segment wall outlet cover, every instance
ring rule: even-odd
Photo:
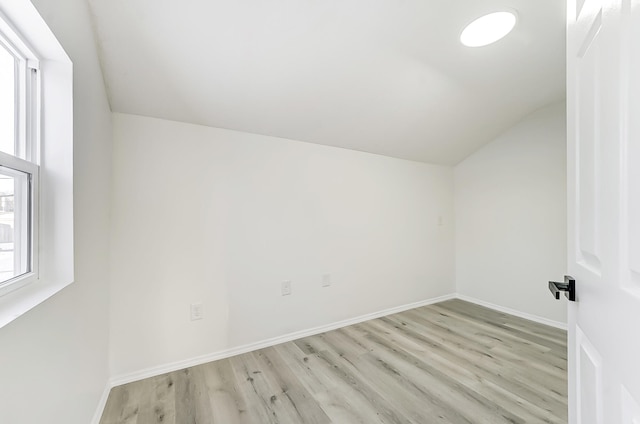
[[[202,320],[203,318],[203,304],[201,303],[195,303],[190,305],[190,311],[191,321]]]

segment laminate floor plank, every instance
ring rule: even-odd
[[[390,342],[400,346],[414,358],[406,358],[406,363],[412,363],[420,368],[431,366],[443,374],[450,377],[452,381],[462,385],[472,392],[468,394],[487,407],[496,409],[496,414],[504,415],[508,422],[550,422],[557,423],[566,422],[566,420],[547,421],[549,413],[524,399],[519,397],[484,378],[482,374],[466,367],[460,366],[460,358],[430,354],[427,358],[422,348],[417,348],[418,345],[397,332],[392,332],[384,326],[389,324],[377,319],[370,324],[378,328],[380,334],[388,335]],[[508,412],[505,416],[503,411],[509,411],[519,419],[513,418]],[[431,372],[430,368],[426,369]],[[491,420],[487,422],[495,422]]]
[[[102,418],[100,424],[110,424],[121,423],[125,422],[121,418],[123,412],[126,407],[126,402],[127,404],[125,385],[116,387],[111,390],[106,404],[104,409]]]
[[[208,400],[211,412],[211,416],[206,422],[213,424],[239,424],[248,423],[251,421],[245,419],[247,412],[247,408],[245,403],[243,397],[239,395],[237,385],[235,381],[235,376],[228,361],[218,361],[198,366],[202,370],[202,374],[204,381],[204,395]]]
[[[523,345],[529,350],[536,353],[548,352],[551,348],[531,341],[516,334],[514,334],[504,328],[488,324],[481,320],[470,318],[466,315],[439,306],[435,306],[430,310],[420,311],[420,314],[415,311],[408,311],[407,316],[424,325],[429,324],[465,337],[471,337],[478,345],[482,345],[486,347],[492,347],[498,344]]]
[[[420,422],[429,422],[429,417],[437,416],[442,419],[437,422],[502,423],[520,423],[524,422],[514,415],[494,404],[484,397],[460,382],[451,378],[448,374],[437,367],[432,366],[423,356],[404,349],[376,332],[371,332],[367,337],[374,348],[364,357],[375,366],[371,371],[386,374],[401,383],[397,392],[410,391],[405,396],[420,404],[427,400],[432,404],[430,409],[435,412],[421,418]]]
[[[414,423],[405,415],[405,411],[395,408],[386,396],[390,393],[384,393],[382,396],[375,387],[376,381],[380,376],[378,375],[362,375],[354,364],[355,360],[344,353],[339,354],[334,352],[329,345],[326,349],[322,348],[326,345],[322,336],[313,336],[306,339],[307,345],[312,347],[318,359],[320,359],[325,369],[338,383],[345,392],[347,385],[350,389],[350,396],[358,399],[359,403],[364,405],[376,411],[382,418],[384,423],[403,424],[409,424]]]
[[[471,339],[476,345],[491,349],[497,346],[507,348],[514,351],[518,350],[531,358],[539,359],[541,355],[545,355],[551,352],[547,361],[534,361],[533,363],[540,366],[540,370],[555,375],[557,374],[557,368],[566,368],[566,353],[557,351],[550,347],[536,343],[513,333],[511,329],[500,330],[495,327],[490,327],[483,323],[464,316],[458,316],[453,312],[446,315],[439,313],[439,318],[429,317],[432,312],[424,310],[424,314],[407,313],[407,317],[412,317],[422,325],[428,325],[436,333],[441,329],[445,335],[452,333],[451,339],[459,341],[459,337]],[[439,310],[434,306],[435,311]]]
[[[451,300],[442,302],[438,305],[452,310],[456,310],[480,317],[496,322],[500,321],[504,327],[520,327],[530,333],[546,337],[562,345],[565,343],[564,331],[560,331],[556,328],[504,313],[500,312],[475,304],[473,304],[459,300]]]
[[[562,416],[566,416],[566,399],[557,399],[551,390],[537,390],[533,385],[533,379],[539,378],[535,373],[531,373],[528,366],[522,367],[515,367],[505,361],[497,361],[490,352],[474,347],[472,342],[458,341],[453,342],[449,339],[455,338],[452,334],[433,334],[438,331],[430,327],[428,331],[421,331],[422,327],[412,322],[407,315],[399,314],[395,316],[381,318],[380,321],[396,323],[396,331],[404,333],[409,337],[428,346],[431,355],[438,355],[447,358],[460,365],[475,372],[483,380],[491,381],[515,393],[522,398],[529,399],[535,404],[543,405],[557,411]],[[522,374],[533,377],[529,380],[522,381]]]
[[[324,361],[315,354],[307,355],[293,343],[285,343],[274,348],[290,359],[288,363],[292,370],[322,407],[333,423],[374,424],[384,424],[388,422],[382,415],[377,413],[370,403],[350,384],[341,379],[335,379]]]
[[[444,302],[440,305],[433,306],[436,309],[446,309],[450,312],[454,312],[459,315],[467,318],[466,322],[483,323],[489,328],[504,330],[509,335],[518,337],[536,344],[557,350],[558,353],[567,351],[564,344],[560,340],[538,335],[533,329],[538,328],[531,323],[526,330],[520,330],[513,325],[509,325],[507,314],[502,314],[504,317],[499,320],[493,319],[489,313],[494,312],[486,308],[482,309],[477,305],[471,310],[465,309],[461,301],[455,300]],[[525,319],[519,318],[513,322],[527,323]]]
[[[288,403],[290,411],[295,411],[293,418],[295,422],[303,422],[313,424],[330,424],[330,420],[321,407],[313,398],[311,394],[304,386],[298,377],[294,375],[291,369],[276,350],[272,348],[267,348],[256,352],[254,356],[259,362],[264,372],[273,379],[273,382],[280,387],[280,396],[284,397]]]
[[[460,300],[450,300],[361,323],[256,351],[112,388],[100,424],[438,424],[525,424],[532,423],[567,424],[567,369],[566,332]]]
[[[137,423],[168,423],[172,424],[176,422],[175,411],[175,397],[173,381],[171,374],[167,374],[160,376],[151,378],[146,380],[146,385],[141,388],[140,394],[139,411],[137,419]]]
[[[384,348],[373,348],[362,354],[353,354],[359,351],[357,344],[346,340],[348,344],[352,344],[356,349],[350,351],[339,353],[340,358],[347,363],[355,374],[372,376],[368,379],[369,387],[379,394],[383,394],[393,405],[397,405],[412,422],[420,423],[431,422],[459,422],[464,423],[469,422],[460,411],[450,408],[439,397],[428,395],[425,388],[416,384],[398,371],[395,365],[395,356],[384,355]]]
[[[239,391],[245,400],[249,408],[249,414],[255,422],[276,424],[281,423],[287,423],[291,422],[288,414],[282,410],[282,399],[278,398],[277,394],[278,390],[270,382],[258,367],[251,353],[248,353],[229,358],[238,382]]]
[[[393,370],[396,374],[409,382],[408,386],[419,387],[425,398],[436,399],[449,410],[455,411],[463,416],[445,422],[464,422],[465,418],[468,422],[477,423],[524,423],[524,420],[489,399],[475,389],[473,384],[466,384],[469,380],[452,378],[450,372],[454,369],[442,367],[421,355],[404,349],[393,340],[389,340],[381,335],[379,331],[372,331],[366,336],[369,340],[383,349],[375,349],[375,354],[369,354],[375,357],[389,370]]]

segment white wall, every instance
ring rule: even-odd
[[[566,322],[566,301],[554,301],[547,287],[547,280],[554,279],[561,281],[566,269],[566,144],[565,104],[560,103],[538,110],[455,167],[456,279],[458,293],[500,306],[559,322]]]
[[[74,189],[75,213],[75,283],[34,309],[0,330],[0,422],[26,424],[58,423],[63,424],[87,424],[91,419],[108,379],[108,311],[109,203],[111,164],[111,118],[94,44],[87,6],[83,0],[33,0],[36,6],[56,35],[74,63],[74,163],[75,185]]]
[[[112,372],[116,376],[323,325],[396,306],[453,293],[453,169],[359,152],[263,136],[129,115],[114,114],[114,198],[113,207],[111,336]],[[189,321],[189,304],[203,302],[205,319],[194,323]],[[293,281],[293,295],[280,296],[280,283],[285,280]],[[334,284],[328,288],[321,288],[321,274],[330,273]],[[438,216],[443,216],[443,225],[438,227]]]

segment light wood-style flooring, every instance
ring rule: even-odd
[[[111,391],[101,424],[148,424],[157,423],[180,424],[216,424],[335,423],[339,424],[412,423],[418,424],[441,423],[567,423],[566,332],[458,300],[451,300],[225,359],[117,387]]]

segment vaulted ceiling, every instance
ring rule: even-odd
[[[534,110],[565,97],[565,2],[557,0],[116,0],[89,0],[94,19],[101,59],[112,110],[347,148],[414,160],[444,164],[456,163]],[[500,10],[517,11],[518,22],[512,34],[494,44],[478,48],[463,47],[458,37],[465,25],[481,15]]]

